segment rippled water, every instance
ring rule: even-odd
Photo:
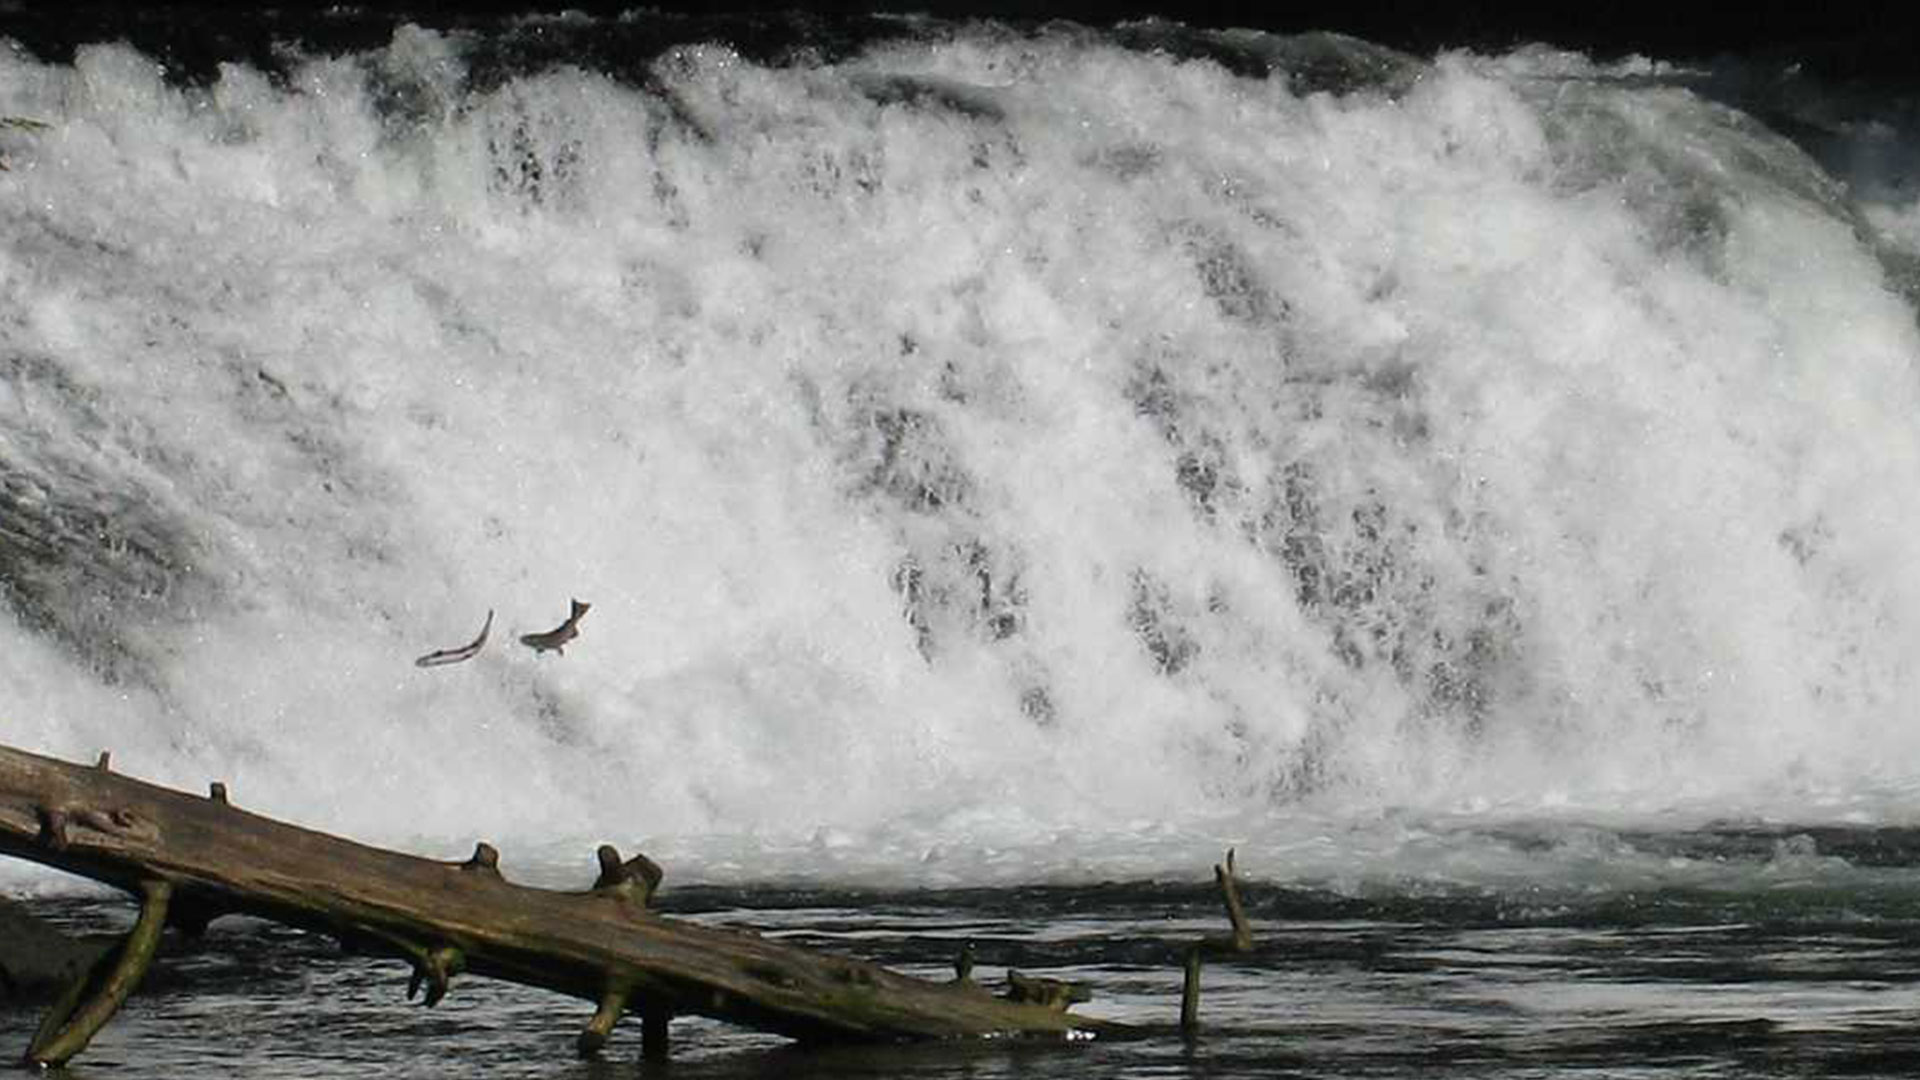
[[[1152,882],[913,891],[767,886],[686,886],[661,897],[671,916],[746,926],[809,947],[862,956],[914,974],[945,979],[963,942],[976,944],[976,978],[993,986],[1007,968],[1090,982],[1097,996],[1080,1011],[1143,1026],[1143,1038],[1072,1044],[1015,1042],[874,1048],[807,1048],[696,1017],[674,1021],[673,1076],[1139,1077],[1328,1076],[1904,1076],[1920,1065],[1920,897],[1911,830],[1726,826],[1682,833],[1614,833],[1621,848],[1669,860],[1722,866],[1720,885],[1578,888],[1549,882],[1515,889],[1388,881],[1348,891],[1254,879],[1244,887],[1259,942],[1253,953],[1211,961],[1204,976],[1201,1037],[1188,1042],[1175,1033],[1184,945],[1225,925],[1211,884]],[[176,942],[148,984],[78,1062],[75,1074],[121,1077],[221,1073],[252,1077],[441,1076],[452,1070],[496,1077],[616,1077],[641,1073],[637,1024],[624,1024],[601,1062],[576,1061],[572,1041],[591,1010],[585,1003],[507,984],[467,977],[432,1011],[405,1001],[403,964],[342,955],[327,938],[232,918],[197,942]],[[75,929],[124,925],[131,906],[106,896],[33,899],[33,908]],[[0,1046],[23,1048],[37,1016],[21,1009],[0,1013]],[[1514,829],[1505,839],[1519,849],[1556,843],[1548,833]]]

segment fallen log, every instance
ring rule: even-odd
[[[806,1041],[880,1041],[1017,1035],[1063,1037],[1123,1034],[1126,1026],[1066,1011],[1085,995],[1076,988],[1018,983],[1011,997],[996,996],[964,976],[940,983],[902,975],[873,964],[770,942],[748,931],[703,926],[662,916],[648,907],[663,875],[643,854],[624,861],[611,845],[599,848],[600,878],[590,890],[568,893],[513,884],[501,875],[497,850],[482,842],[465,862],[443,862],[384,850],[262,817],[235,806],[220,782],[203,798],[114,773],[106,753],[90,768],[0,745],[0,852],[114,885],[142,898],[141,919],[127,939],[57,1004],[27,1053],[31,1064],[58,1066],[79,1052],[144,974],[163,925],[195,933],[218,915],[245,914],[328,934],[355,948],[398,956],[414,965],[408,996],[424,988],[427,1005],[439,1001],[463,972],[507,980],[580,998],[596,1007],[577,1043],[581,1055],[597,1053],[621,1016],[641,1014],[645,1056],[665,1057],[667,1022],[674,1015],[702,1015]]]

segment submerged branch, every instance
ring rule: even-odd
[[[76,980],[45,1017],[26,1054],[27,1063],[44,1067],[59,1067],[83,1050],[104,1024],[111,1019],[146,974],[158,947],[173,889],[166,880],[153,879],[142,883],[143,900],[139,919],[122,944],[104,957],[83,977]]]
[[[1211,953],[1243,953],[1251,951],[1254,945],[1253,936],[1238,889],[1234,850],[1229,848],[1224,864],[1215,864],[1214,875],[1231,928],[1230,933],[1224,937],[1204,938],[1190,946],[1185,954],[1181,1009],[1179,1025],[1181,1033],[1188,1038],[1196,1036],[1199,1030],[1200,981],[1206,954]]]

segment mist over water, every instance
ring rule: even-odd
[[[1920,192],[1885,179],[1903,149],[1870,133],[1821,161],[1672,68],[1542,51],[1418,60],[1335,39],[1252,40],[1281,66],[1266,78],[1065,28],[1029,35],[983,26],[870,45],[840,59],[749,60],[719,44],[679,46],[620,76],[561,64],[480,76],[468,37],[404,27],[384,50],[293,60],[284,76],[229,63],[210,86],[180,87],[130,46],[86,46],[69,66],[0,54],[0,112],[52,125],[0,131],[0,686],[0,740],[189,787],[224,778],[241,804],[320,828],[452,854],[479,836],[547,846],[612,837],[717,878],[848,872],[930,880],[1156,872],[1208,861],[1229,841],[1312,876],[1367,864],[1499,876],[1498,852],[1433,840],[1458,821],[1807,819],[1899,825],[1920,812],[1919,344],[1909,269],[1920,259]],[[558,624],[574,596],[594,605],[564,656],[537,656],[513,639]],[[493,609],[493,639],[470,664],[418,670],[414,656],[469,640]]]

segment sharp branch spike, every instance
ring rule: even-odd
[[[1221,891],[1223,904],[1232,928],[1231,935],[1221,943],[1224,948],[1236,952],[1247,952],[1253,948],[1253,935],[1238,890],[1235,871],[1234,851],[1230,847],[1224,865],[1215,865],[1215,877]]]

